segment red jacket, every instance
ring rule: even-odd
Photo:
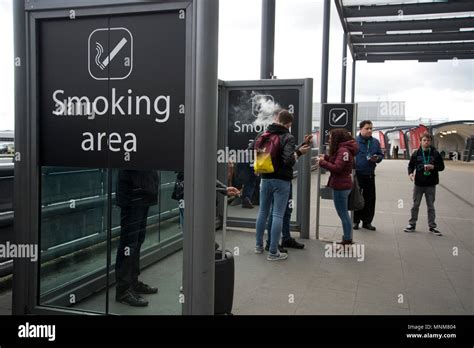
[[[323,160],[320,159],[319,166],[330,171],[331,172],[327,186],[337,190],[352,189],[352,170],[354,166],[354,157],[358,151],[358,145],[353,139],[340,144],[336,154],[329,156],[325,155]]]

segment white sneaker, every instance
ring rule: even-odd
[[[268,261],[275,261],[284,260],[288,258],[288,254],[287,253],[283,253],[279,252],[276,254],[268,253],[267,258]]]
[[[263,247],[264,246],[256,246],[255,249],[255,253],[258,254],[262,254],[264,250]]]

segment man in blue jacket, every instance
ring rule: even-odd
[[[360,221],[362,221],[362,227],[369,230],[375,231],[377,229],[371,224],[375,213],[376,192],[375,183],[375,170],[377,163],[381,162],[384,156],[381,150],[379,141],[372,136],[373,123],[369,120],[364,120],[359,123],[360,132],[356,139],[359,146],[359,151],[356,158],[356,174],[360,188],[362,189],[365,203],[364,208],[354,212],[354,229],[358,229]]]

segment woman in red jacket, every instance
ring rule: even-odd
[[[333,188],[333,197],[334,203],[337,213],[341,220],[343,229],[343,238],[341,244],[352,244],[352,237],[351,220],[348,208],[348,198],[352,188],[352,173],[354,158],[358,151],[358,145],[348,131],[342,128],[337,128],[330,131],[329,140],[329,155],[321,155],[319,159],[319,166],[330,171],[330,176],[327,186]]]

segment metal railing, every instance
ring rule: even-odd
[[[104,194],[76,199],[74,201],[74,209],[71,209],[71,201],[61,192],[53,194],[54,198],[64,200],[59,202],[48,202],[41,208],[41,221],[54,221],[50,226],[61,225],[62,221],[67,221],[86,212],[95,214],[88,223],[83,223],[83,228],[71,229],[59,237],[49,232],[51,238],[41,238],[41,261],[44,262],[79,251],[102,242],[106,233],[101,216],[101,211],[107,204],[108,195]],[[8,241],[14,241],[14,229],[13,194],[14,163],[0,164],[0,244],[4,244]],[[151,209],[147,225],[152,226],[175,217],[179,215],[179,209],[169,203],[163,203],[160,199],[160,205]],[[0,278],[11,273],[13,264],[11,259],[0,258]],[[160,197],[170,197],[175,183],[167,182],[160,185],[159,192]],[[120,219],[116,218],[112,227],[112,238],[118,237],[120,231]],[[57,176],[70,175],[71,171],[61,173],[53,172],[45,175]],[[78,170],[77,174],[91,175],[91,170]],[[115,206],[115,193],[112,193],[112,206]],[[115,208],[110,214],[117,214]],[[43,236],[49,235],[43,231]]]

